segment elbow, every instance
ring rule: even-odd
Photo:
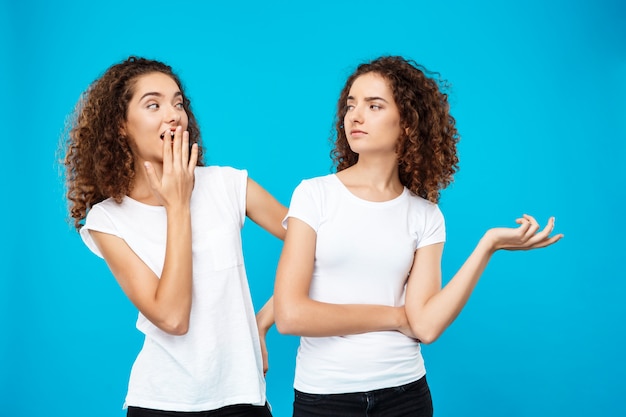
[[[178,320],[171,320],[160,323],[157,327],[158,327],[165,332],[171,335],[176,336],[182,336],[187,334],[189,330],[189,317]]]
[[[425,332],[419,335],[416,332],[417,338],[421,344],[431,344],[433,343],[439,338],[440,334],[432,333],[427,333]]]
[[[415,325],[411,324],[411,329],[416,338],[423,344],[431,344],[435,342],[439,338],[443,332],[443,329],[440,329],[435,326],[423,325]]]
[[[189,328],[188,324],[184,325],[180,325],[171,327],[167,333],[168,333],[175,336],[182,336],[187,334],[189,329]]]
[[[281,334],[286,335],[297,335],[295,321],[287,314],[277,314],[275,318],[275,323],[277,331]]]
[[[286,321],[276,319],[276,328],[279,333],[284,335],[288,335],[292,333],[289,332],[290,329],[288,323],[284,322]]]
[[[285,335],[300,335],[300,325],[299,314],[297,309],[292,307],[285,307],[275,306],[275,324],[278,332]]]

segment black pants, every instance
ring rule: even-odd
[[[255,406],[246,404],[227,406],[219,409],[207,411],[191,412],[165,411],[149,409],[137,407],[128,407],[127,417],[273,417],[266,402],[266,406]]]
[[[401,386],[364,392],[340,394],[308,394],[295,390],[294,410],[293,417],[431,417],[433,413],[432,399],[425,376],[417,381]]]

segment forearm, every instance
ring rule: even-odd
[[[357,304],[333,304],[312,300],[309,295],[314,268],[317,234],[308,224],[296,218],[290,218],[287,235],[277,270],[274,297],[274,313],[279,333],[313,337],[339,336],[378,331],[399,330],[404,332],[408,330],[408,322],[404,308],[381,305]]]
[[[339,336],[389,330],[398,330],[407,322],[405,313],[403,308],[380,305],[358,304],[333,304],[314,301],[307,297],[277,308],[276,315],[276,323],[279,333],[311,337],[322,337]]]
[[[258,329],[261,334],[266,334],[274,323],[274,298],[272,295],[258,313],[256,314],[256,318]]]
[[[407,315],[411,328],[416,337],[425,343],[430,343],[436,340],[450,324],[454,321],[468,301],[472,292],[485,269],[494,251],[491,243],[484,236],[462,266],[444,288],[436,292],[429,298],[421,301],[418,296],[413,298],[413,294],[407,293],[406,307]]]
[[[165,260],[162,272],[155,295],[155,300],[163,322],[160,327],[171,334],[184,334],[188,329],[192,295],[192,251],[191,244],[192,238],[190,212],[188,206],[174,210],[169,208],[167,218],[167,234]]]

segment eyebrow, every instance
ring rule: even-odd
[[[375,96],[371,96],[373,97],[365,97],[364,101],[369,102],[379,100],[387,103],[389,102],[385,99],[381,97]],[[347,99],[348,100],[354,100],[356,99],[352,96],[348,96]]]
[[[148,92],[141,96],[142,97],[138,100],[140,101],[149,96],[163,97],[164,95],[158,92]],[[179,91],[174,94],[174,96],[175,98],[181,96],[182,96],[182,92]]]

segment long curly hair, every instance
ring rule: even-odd
[[[119,203],[132,189],[135,176],[135,164],[128,137],[121,135],[121,128],[126,120],[128,105],[133,96],[138,78],[144,75],[157,72],[165,74],[174,80],[183,94],[183,106],[188,118],[188,129],[190,141],[198,144],[198,165],[203,165],[203,153],[199,127],[191,108],[191,102],[185,94],[181,81],[170,66],[158,61],[132,56],[110,67],[82,93],[71,116],[67,121],[61,151],[64,155],[62,163],[65,168],[65,180],[69,214],[76,229],[80,229],[89,209],[94,205],[108,198],[112,198]]]
[[[369,73],[376,73],[384,78],[392,91],[395,102],[399,110],[402,130],[396,149],[400,180],[413,193],[434,203],[439,202],[440,192],[452,182],[454,173],[458,170],[457,144],[460,138],[455,125],[455,119],[450,115],[445,81],[433,78],[433,74],[417,63],[398,56],[384,56],[358,66],[356,70],[347,80],[341,92],[337,105],[335,131],[330,140],[334,142],[334,149],[330,152],[337,173],[355,164],[358,160],[358,154],[350,149],[344,127],[344,120],[347,110],[347,98],[353,82],[362,75]]]

